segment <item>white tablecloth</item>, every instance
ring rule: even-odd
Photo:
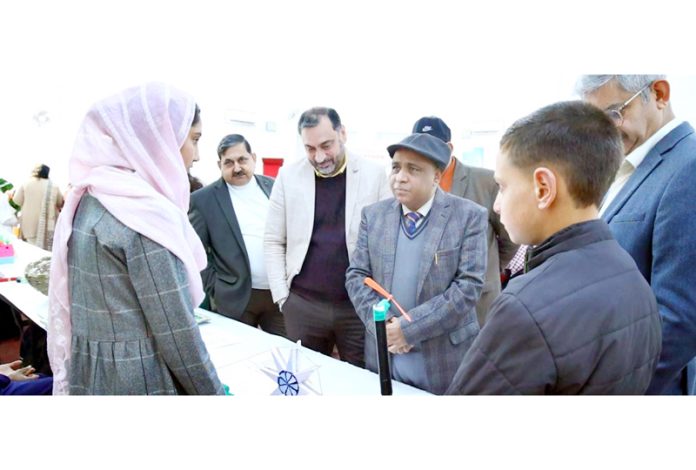
[[[282,369],[287,366],[287,361],[296,345],[283,337],[268,334],[258,329],[220,315],[198,309],[198,312],[210,320],[200,326],[200,331],[222,382],[228,385],[232,393],[239,396],[252,395],[269,395],[278,388],[275,380],[259,371],[260,367],[267,366],[271,369]],[[380,395],[379,375],[300,346],[295,369],[300,372],[314,370],[305,383],[323,395]],[[0,294],[34,322],[46,329],[48,299],[26,283],[0,282]],[[28,263],[50,253],[18,240],[15,244],[16,260],[12,265],[0,265],[0,277],[20,276]],[[393,381],[393,395],[429,395],[425,391]]]
[[[0,282],[0,295],[40,326],[46,329],[46,316],[48,309],[48,299],[27,283],[18,283],[14,281]],[[13,245],[15,253],[15,262],[10,264],[0,264],[0,278],[22,277],[28,264],[45,256],[50,256],[52,253],[20,240],[14,240]]]

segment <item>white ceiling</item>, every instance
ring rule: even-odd
[[[473,130],[500,130],[519,117],[553,101],[572,98],[575,77],[582,72],[613,68],[616,56],[605,50],[592,58],[592,48],[605,45],[606,37],[572,44],[565,14],[556,22],[541,19],[532,7],[511,3],[502,8],[495,2],[467,9],[447,1],[364,2],[298,1],[289,2],[145,1],[125,0],[117,2],[49,1],[16,2],[3,11],[0,39],[6,59],[1,73],[0,102],[7,111],[0,113],[0,128],[8,132],[2,161],[11,156],[13,163],[2,170],[10,177],[23,179],[37,161],[54,166],[53,175],[64,185],[67,181],[66,163],[80,119],[91,103],[122,88],[150,80],[165,80],[193,94],[203,110],[204,124],[203,154],[214,159],[217,140],[232,129],[227,119],[235,113],[257,116],[259,129],[269,121],[284,138],[263,142],[261,130],[256,150],[268,156],[286,156],[297,151],[292,131],[298,112],[315,105],[334,106],[362,146],[408,132],[418,116],[436,114],[447,121],[456,137]],[[687,105],[675,108],[696,117],[696,79],[681,78],[673,96]],[[47,112],[51,122],[39,127],[34,118],[41,110]]]

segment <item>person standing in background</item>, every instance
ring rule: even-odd
[[[280,311],[272,299],[264,258],[264,234],[273,179],[262,175],[255,175],[256,154],[252,152],[251,145],[241,134],[229,134],[222,139],[217,148],[220,179],[192,194],[189,212],[189,220],[200,237],[208,257],[208,264],[202,274],[204,289],[211,302],[211,310],[255,327],[259,326],[268,333],[285,336],[285,325]]]
[[[42,164],[36,166],[32,174],[32,178],[20,187],[13,198],[14,202],[21,206],[20,221],[21,238],[26,241],[45,250],[51,250],[53,241],[53,235],[57,218],[64,201],[63,196],[58,186],[53,184],[49,177],[50,168]]]
[[[577,91],[583,99],[605,111],[621,134],[625,157],[602,203],[599,214],[608,224],[618,243],[631,255],[656,296],[663,325],[662,353],[655,375],[647,394],[696,394],[696,271],[693,266],[696,248],[696,133],[689,123],[676,117],[670,99],[670,85],[664,75],[586,75],[578,80]]]
[[[335,344],[341,359],[360,367],[364,366],[364,327],[352,304],[345,287],[345,273],[356,246],[362,208],[390,196],[386,171],[378,164],[346,151],[346,131],[337,112],[331,108],[313,108],[304,112],[299,119],[298,128],[308,158],[282,166],[273,187],[264,238],[264,251],[270,287],[274,301],[278,304],[284,316],[288,337],[294,341],[301,340],[304,346],[330,356]]]

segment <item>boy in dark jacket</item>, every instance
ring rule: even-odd
[[[661,326],[654,295],[630,256],[615,241],[606,223],[597,218],[599,204],[619,168],[623,156],[621,135],[608,116],[596,107],[578,101],[553,104],[517,121],[502,137],[495,173],[500,190],[494,206],[514,243],[533,245],[528,256],[524,274],[513,279],[491,306],[486,324],[464,358],[448,390],[447,394],[643,394],[653,376],[661,348]]]

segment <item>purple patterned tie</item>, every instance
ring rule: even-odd
[[[420,213],[416,212],[409,212],[404,215],[404,223],[406,231],[409,236],[413,236],[416,231],[416,225],[419,220],[423,217]]]

